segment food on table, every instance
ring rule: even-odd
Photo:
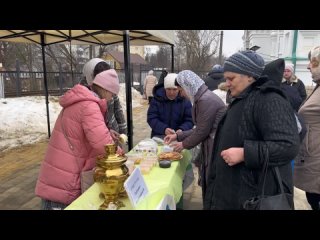
[[[170,160],[178,160],[182,159],[183,156],[181,156],[183,155],[177,152],[163,152],[158,155],[159,160],[169,159]]]

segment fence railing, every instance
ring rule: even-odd
[[[22,71],[18,72],[14,71],[2,71],[0,74],[0,79],[2,79],[4,88],[4,97],[14,97],[36,95],[44,95],[44,89],[43,72],[28,72]],[[61,95],[80,81],[81,75],[80,73],[60,72],[47,72],[47,78],[48,88],[49,94],[54,95]]]
[[[41,95],[45,95],[44,85],[43,72],[14,71],[0,71],[0,97],[17,97],[24,96]],[[78,72],[47,72],[47,77],[48,91],[50,95],[54,95],[59,96],[75,85],[79,83],[82,77],[82,74]],[[149,70],[141,70],[137,70],[131,71],[132,86],[143,95],[143,89],[144,81]],[[123,69],[117,69],[117,71],[120,83],[125,83],[125,74]],[[159,79],[162,71],[160,70],[154,70],[154,75]],[[201,72],[196,73],[203,79],[205,79],[207,73]]]

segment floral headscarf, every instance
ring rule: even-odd
[[[178,74],[177,79],[178,84],[184,89],[186,93],[189,97],[191,102],[194,103],[194,97],[198,91],[201,86],[205,83],[198,75],[193,72],[189,70],[185,70],[183,71],[182,71]]]

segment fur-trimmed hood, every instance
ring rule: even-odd
[[[293,74],[290,79],[290,82],[293,83],[297,83],[298,81],[298,80],[297,76]],[[283,77],[282,82],[285,82],[288,81],[284,78]]]

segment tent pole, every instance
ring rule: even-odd
[[[130,151],[133,147],[133,134],[132,113],[132,96],[131,85],[132,87],[130,68],[130,47],[129,31],[124,29],[123,33],[123,37],[124,55],[124,60],[125,76],[126,96],[127,117],[128,137],[128,150]]]
[[[70,36],[69,41],[70,44],[69,47],[71,62],[71,65],[70,63],[71,67],[71,73],[73,87],[74,85],[74,80],[73,65],[72,67],[73,63],[72,53],[71,42],[71,30],[69,30],[69,38]]]
[[[174,73],[174,45],[171,45],[171,72]]]
[[[45,48],[44,33],[41,33],[41,43],[42,55],[43,67],[44,85],[45,89],[46,103],[47,121],[48,131],[48,137],[49,139],[51,135],[50,126],[49,108],[48,92],[47,75],[46,69],[45,52]]]

